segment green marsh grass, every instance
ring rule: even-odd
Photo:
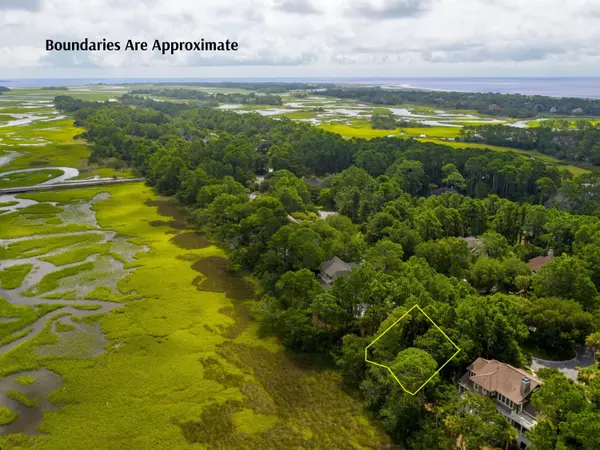
[[[67,95],[89,101],[105,101],[118,97],[127,91],[127,89],[123,87],[123,92],[108,92],[104,91],[97,86],[79,86],[77,87],[73,87],[67,90],[44,90],[37,88],[16,88],[4,95],[7,97],[13,96],[17,97],[27,96],[24,98],[33,99],[40,99],[51,100],[56,96],[63,95]],[[79,89],[89,89],[89,91],[77,90]]]
[[[40,305],[36,308],[30,306],[20,305],[13,305],[3,298],[0,298],[0,317],[11,319],[15,319],[1,324],[0,331],[0,345],[4,345],[21,337],[14,334],[23,330],[29,325],[33,323],[46,314],[62,307],[60,303],[53,305],[44,304]]]
[[[0,426],[5,425],[7,425],[15,421],[18,417],[18,413],[15,412],[5,407],[0,406]]]
[[[62,170],[50,169],[48,170],[44,170],[28,172],[22,172],[3,176],[0,172],[0,188],[5,188],[27,186],[31,186],[56,178],[64,173]]]
[[[277,115],[277,117],[282,117],[280,116],[286,117],[290,119],[307,119],[316,118],[318,112],[314,111],[307,110],[305,111],[301,110],[295,111],[297,110],[290,110],[290,112],[282,113],[284,114]]]
[[[95,244],[91,244],[88,242],[84,242],[84,244],[70,250],[69,250],[49,256],[41,257],[41,260],[50,262],[56,266],[60,266],[84,261],[90,256],[97,254],[107,254],[111,247],[110,242]]]
[[[36,204],[28,206],[20,210],[20,214],[44,215],[52,215],[56,213],[59,213],[63,211],[63,209],[52,205],[47,203],[39,203],[41,204]]]
[[[44,166],[67,167],[85,167],[90,152],[84,140],[73,140],[76,135],[81,133],[83,129],[75,127],[72,119],[63,119],[50,122],[34,122],[26,126],[4,127],[0,129],[0,147],[13,144],[10,149],[18,151],[19,155],[8,165],[2,167],[0,171],[5,171]],[[23,142],[19,139],[29,139],[35,142],[41,139],[47,144],[36,146],[26,146],[14,147]],[[27,108],[20,112],[27,112]]]
[[[55,271],[45,275],[37,285],[22,293],[22,295],[29,296],[38,296],[56,289],[60,287],[60,281],[64,278],[70,277],[91,270],[95,267],[93,262],[88,262],[86,263],[80,264]]]
[[[31,192],[17,195],[18,198],[29,199],[41,202],[57,202],[59,205],[73,202],[78,200],[89,201],[93,199],[96,195],[108,192],[107,188],[103,187],[88,187],[90,188],[67,190],[49,191]]]
[[[115,176],[119,178],[134,178],[135,176],[130,169],[119,169],[108,167],[101,167],[99,168],[90,167],[81,170],[78,176],[72,179],[85,179],[92,178],[96,176],[103,178],[110,178]]]
[[[371,125],[368,121],[358,120],[354,120],[351,125],[330,123],[325,123],[318,126],[328,131],[340,134],[345,137],[372,138],[391,136],[418,137],[423,134],[429,137],[454,137],[458,136],[460,127],[442,127],[400,128],[390,130],[372,129]],[[400,135],[403,131],[404,135]]]
[[[39,398],[32,398],[23,393],[19,391],[14,390],[10,390],[6,392],[6,396],[22,404],[27,407],[39,406]]]
[[[15,381],[19,384],[24,386],[34,384],[37,380],[35,376],[29,375],[25,375],[27,376],[21,376],[16,378]]]
[[[253,297],[238,300],[228,297],[224,282],[210,281],[215,290],[202,290],[202,285],[194,282],[200,274],[191,267],[202,258],[226,258],[224,251],[214,245],[180,248],[166,226],[156,227],[151,224],[166,218],[157,211],[156,196],[140,182],[102,188],[111,198],[93,203],[100,226],[108,227],[149,250],[136,255],[137,268],[118,283],[119,290],[140,300],[127,302],[110,313],[86,317],[82,323],[98,321],[108,342],[106,352],[93,358],[43,355],[35,350],[42,344],[55,344],[60,341],[49,324],[42,333],[0,357],[0,376],[25,370],[35,370],[42,365],[62,376],[65,386],[49,395],[52,402],[66,405],[46,415],[39,430],[46,434],[18,443],[25,448],[72,449],[163,448],[166,442],[170,449],[211,448],[381,448],[391,442],[365,414],[360,400],[352,397],[342,389],[339,371],[311,366],[288,355],[275,338],[259,336],[259,329],[250,312]],[[60,192],[60,202],[93,197],[97,191],[69,190]],[[0,437],[0,447],[8,441],[9,437]]]
[[[355,137],[362,138],[370,138],[385,137],[390,135],[399,136],[399,130],[386,130],[372,129],[369,123],[356,124],[350,125],[330,123],[323,123],[318,126],[328,131],[336,133],[349,138]]]
[[[15,289],[21,286],[25,278],[29,273],[34,265],[31,264],[24,264],[18,265],[10,266],[0,271],[0,287],[6,290]]]
[[[5,247],[0,247],[0,260],[15,259],[43,255],[55,250],[77,244],[83,244],[90,245],[102,239],[102,235],[95,233],[77,234],[45,237],[35,238],[17,241],[10,243]]]
[[[404,134],[405,137],[418,137],[423,134],[428,137],[447,138],[452,137],[456,137],[459,135],[460,129],[459,127],[449,127],[440,126],[436,127],[410,128],[401,128],[401,130]]]
[[[72,307],[76,309],[83,310],[91,310],[91,311],[100,309],[101,307],[101,305],[97,304],[73,304]]]
[[[69,332],[75,330],[76,328],[74,325],[57,321],[55,324],[55,331],[60,332]]]

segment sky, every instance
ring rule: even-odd
[[[284,77],[423,77],[600,76],[600,0],[211,0],[0,0],[0,77],[48,78],[137,77],[259,78]],[[223,53],[180,52],[174,55],[162,55],[158,52],[46,52],[46,41],[81,41],[85,39],[119,41],[123,47],[128,39],[152,43],[156,39],[167,41],[229,40],[239,42],[239,51]]]

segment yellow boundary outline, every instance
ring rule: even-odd
[[[365,348],[365,361],[376,366],[384,368],[388,370],[392,376],[407,394],[415,395],[449,363],[461,350],[447,335],[423,310],[418,304],[416,304],[411,308],[401,317],[397,320],[374,340]],[[443,334],[443,335],[457,350],[437,371],[432,374],[430,378],[425,381],[416,391],[412,392],[406,389],[393,372],[390,367],[375,362],[368,359],[368,349],[380,339],[385,334],[406,316],[415,308],[416,308],[433,324],[435,328]]]

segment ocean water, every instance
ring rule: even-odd
[[[51,79],[0,79],[0,85],[11,87],[28,87],[58,85],[68,85],[72,86],[103,83],[108,84],[135,83],[170,82],[228,81],[237,82],[243,81],[254,82],[285,81],[308,82],[323,82],[353,84],[362,84],[392,88],[424,89],[429,90],[469,92],[514,93],[528,95],[540,95],[556,97],[576,97],[600,99],[600,77],[542,78],[454,78],[293,78],[214,78],[210,79],[202,78],[155,78],[73,78]]]
[[[555,97],[575,97],[600,99],[600,77],[582,77],[580,78],[422,78],[377,80],[378,85],[397,88],[399,87],[421,89],[445,91],[499,93],[505,94],[515,93],[527,95],[539,95]]]

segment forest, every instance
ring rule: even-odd
[[[469,93],[410,90],[398,90],[384,89],[380,87],[367,87],[353,88],[333,87],[325,90],[320,95],[357,100],[376,104],[389,105],[414,104],[434,107],[446,110],[474,110],[482,114],[518,118],[528,118],[543,115],[548,116],[555,115],[600,116],[600,100],[579,98],[557,98],[537,95],[529,96],[517,94]]]
[[[571,356],[576,345],[600,346],[600,195],[600,181],[595,173],[574,177],[568,172],[516,153],[463,149],[399,138],[348,139],[302,123],[214,109],[127,97],[128,104],[88,102],[61,95],[55,99],[56,108],[75,117],[76,125],[86,128],[81,137],[91,142],[94,161],[116,156],[128,164],[162,195],[172,196],[187,208],[195,225],[228,248],[232,268],[248,271],[260,282],[260,298],[253,310],[265,333],[276,335],[291,352],[331,359],[341,370],[348,388],[360,393],[365,404],[391,437],[411,450],[454,449],[458,435],[467,450],[508,446],[516,432],[489,399],[475,395],[458,396],[456,381],[476,357],[492,358],[524,368],[535,350],[560,357]],[[461,349],[460,353],[415,396],[407,395],[382,368],[365,363],[365,347],[417,302]],[[538,371],[545,384],[533,394],[533,403],[545,416],[529,434],[533,449],[600,449],[597,425],[600,415],[600,370],[596,365],[582,372],[577,385],[556,370]],[[375,353],[407,376],[437,367],[448,358],[449,345],[417,316],[410,316]],[[357,266],[325,291],[317,276],[323,263],[336,256]],[[529,259],[552,252],[555,257],[534,274],[526,263]],[[474,252],[464,238],[477,236],[479,243]],[[317,213],[322,209],[339,213],[320,219]],[[319,177],[309,184],[306,177]]]
[[[482,143],[536,151],[566,160],[590,162],[595,165],[600,165],[600,125],[592,125],[589,121],[579,120],[572,126],[568,120],[542,120],[537,127],[527,128],[520,128],[501,125],[466,126],[461,129],[459,140],[466,142]]]
[[[200,100],[206,102],[211,100],[216,103],[238,104],[271,105],[281,105],[282,101],[279,95],[247,93],[249,94],[237,93],[226,94],[222,93],[208,93],[200,90],[178,88],[174,89],[139,89],[130,91],[132,95],[151,95],[171,98]]]

